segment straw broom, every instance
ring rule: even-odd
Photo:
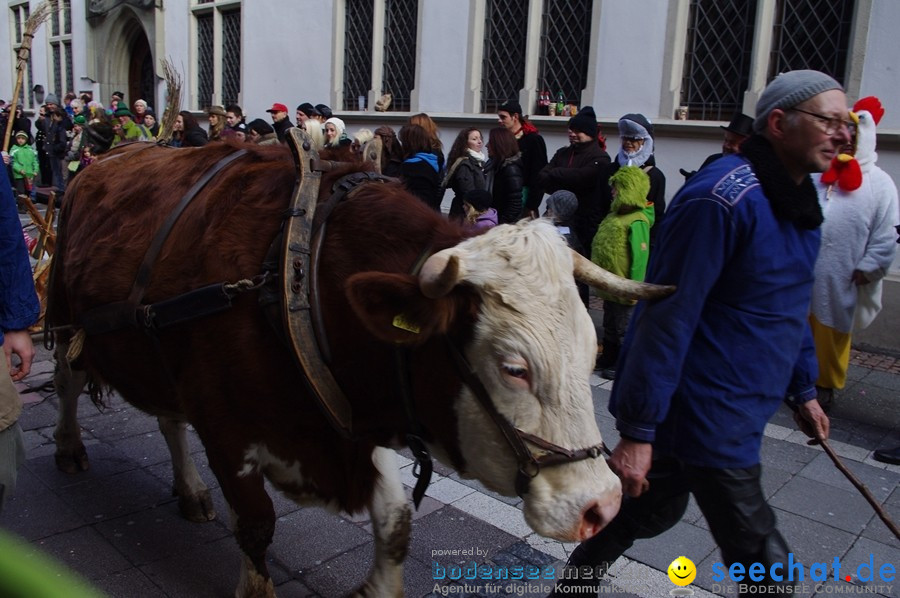
[[[164,73],[167,84],[167,105],[163,117],[161,121],[160,132],[157,138],[160,141],[167,142],[171,140],[173,134],[174,124],[180,110],[180,104],[183,80],[181,75],[175,68],[170,58],[166,58],[163,62]]]
[[[17,77],[9,112],[10,116],[8,120],[2,147],[4,152],[8,150],[14,121],[15,112],[30,54],[32,42],[37,29],[55,12],[59,9],[58,0],[44,0],[35,9],[26,21],[21,45],[17,53]]]

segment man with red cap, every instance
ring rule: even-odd
[[[282,103],[273,103],[272,107],[266,111],[271,114],[274,129],[278,138],[279,142],[283,142],[286,131],[295,125],[289,120],[287,106]]]

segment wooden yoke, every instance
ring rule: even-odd
[[[299,128],[289,128],[286,134],[286,140],[295,162],[299,179],[292,196],[288,219],[285,226],[283,257],[281,268],[285,327],[290,345],[310,390],[318,399],[319,405],[332,426],[346,438],[352,438],[352,407],[326,364],[316,336],[310,301],[311,251],[312,226],[322,174],[313,169],[313,164],[318,162],[318,156],[307,133]]]

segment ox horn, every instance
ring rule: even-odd
[[[447,295],[456,285],[462,276],[462,267],[458,255],[450,249],[439,252],[429,257],[422,266],[419,276],[419,285],[422,292],[425,296],[434,299]]]
[[[659,285],[635,281],[620,277],[607,271],[573,250],[574,272],[575,279],[589,285],[621,298],[637,300],[642,299],[653,299],[666,296],[674,292],[675,287],[670,285]]]

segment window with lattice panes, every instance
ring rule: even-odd
[[[501,105],[511,99],[518,100],[520,90],[524,87],[529,4],[528,0],[486,0],[483,61],[482,65],[481,112],[488,113],[495,113]]]
[[[593,0],[544,0],[538,79],[538,91],[548,91],[553,101],[557,101],[561,95],[565,104],[571,103],[580,106],[582,92],[586,86],[591,36],[591,23],[593,8]]]
[[[195,109],[205,109],[213,105],[226,105],[239,102],[241,89],[241,16],[242,4],[240,0],[195,0],[192,9],[194,24],[192,32],[195,57],[194,97],[192,105]]]
[[[18,76],[17,66],[18,62],[18,53],[24,38],[25,24],[30,15],[30,9],[28,3],[10,6],[10,39],[12,43],[12,62],[10,71],[12,76],[12,87],[14,88],[15,82]],[[35,103],[31,92],[33,83],[32,68],[32,62],[29,58],[24,70],[22,82],[18,97],[18,103],[25,108],[33,108]]]
[[[418,9],[418,0],[385,0],[384,54],[383,65],[383,78],[381,91],[392,93],[392,109],[398,111],[411,111],[411,92],[415,85],[416,48]]]
[[[800,69],[812,69],[826,72],[840,82],[845,83],[852,30],[853,16],[856,9],[856,0],[775,0],[775,10],[757,14],[759,3],[755,0],[690,0],[688,24],[679,104],[688,107],[688,119],[713,120],[728,120],[743,108],[744,96],[752,80],[764,79],[770,81],[781,72]],[[753,55],[760,61],[754,66]],[[754,44],[767,44],[757,49]],[[757,19],[764,20],[757,26]]]
[[[735,112],[741,112],[744,94],[747,88],[750,74],[757,4],[755,0],[691,0],[686,45],[680,104],[688,108],[687,118],[701,120],[729,120]]]
[[[775,25],[769,66],[768,79],[772,79],[779,73],[792,70],[811,69],[825,72],[840,82],[844,82],[855,4],[855,0],[778,0],[776,7]]]
[[[373,42],[374,16],[374,0],[346,0],[345,7],[345,25],[343,80],[343,95],[342,110],[358,110],[358,97],[367,95],[372,84]]]
[[[52,67],[52,76],[51,91],[57,95],[61,100],[66,93],[75,91],[73,70],[71,13],[71,8],[69,2],[60,2],[58,10],[52,12],[49,21],[49,34],[48,38]]]

